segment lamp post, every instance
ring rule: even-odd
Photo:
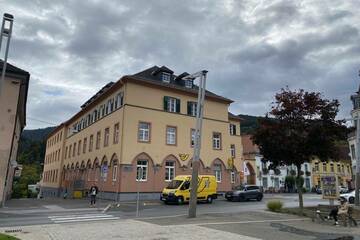
[[[13,20],[14,19],[13,15],[6,13],[3,16],[3,20],[0,35],[0,53],[1,51],[2,41],[5,36],[7,38],[5,50],[5,54],[3,64],[1,77],[0,82],[0,94],[1,96],[2,89],[2,85],[4,81],[6,69],[7,60],[10,42],[12,32]]]
[[[198,180],[199,164],[201,144],[201,139],[202,125],[204,106],[205,93],[206,79],[206,75],[208,71],[203,70],[196,73],[183,77],[182,80],[193,80],[199,77],[200,79],[199,87],[198,92],[198,96],[196,114],[195,142],[194,143],[194,152],[192,162],[192,172],[190,190],[190,198],[188,216],[190,218],[196,218],[197,192]]]

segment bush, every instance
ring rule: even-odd
[[[270,201],[267,203],[267,207],[270,211],[274,212],[278,212],[282,209],[283,205],[283,202],[282,202],[278,200],[273,200],[271,201]]]

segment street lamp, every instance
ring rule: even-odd
[[[190,194],[190,198],[188,216],[190,218],[196,218],[197,192],[198,180],[199,164],[201,144],[201,139],[202,125],[204,106],[205,93],[206,79],[206,75],[208,71],[203,70],[196,73],[181,78],[185,81],[197,79],[199,76],[200,80],[198,92],[198,96],[196,114],[195,142],[194,143],[194,152],[192,162],[192,170]]]
[[[1,96],[2,88],[2,84],[4,81],[5,76],[6,68],[8,53],[10,42],[12,32],[13,20],[14,19],[13,15],[6,13],[3,16],[3,20],[0,35],[0,51],[1,53],[1,49],[3,37],[6,37],[7,39],[5,51],[5,55],[2,69],[2,73],[0,81],[0,94]]]

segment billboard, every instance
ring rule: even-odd
[[[321,183],[322,193],[323,199],[338,199],[339,197],[338,183],[338,179],[336,175],[334,174],[330,175],[321,175]]]

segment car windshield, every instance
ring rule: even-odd
[[[246,187],[239,185],[241,186],[238,186],[234,187],[234,190],[244,190],[245,188]]]
[[[167,189],[176,189],[181,185],[183,181],[181,180],[173,180],[172,183],[171,181],[167,187]]]

